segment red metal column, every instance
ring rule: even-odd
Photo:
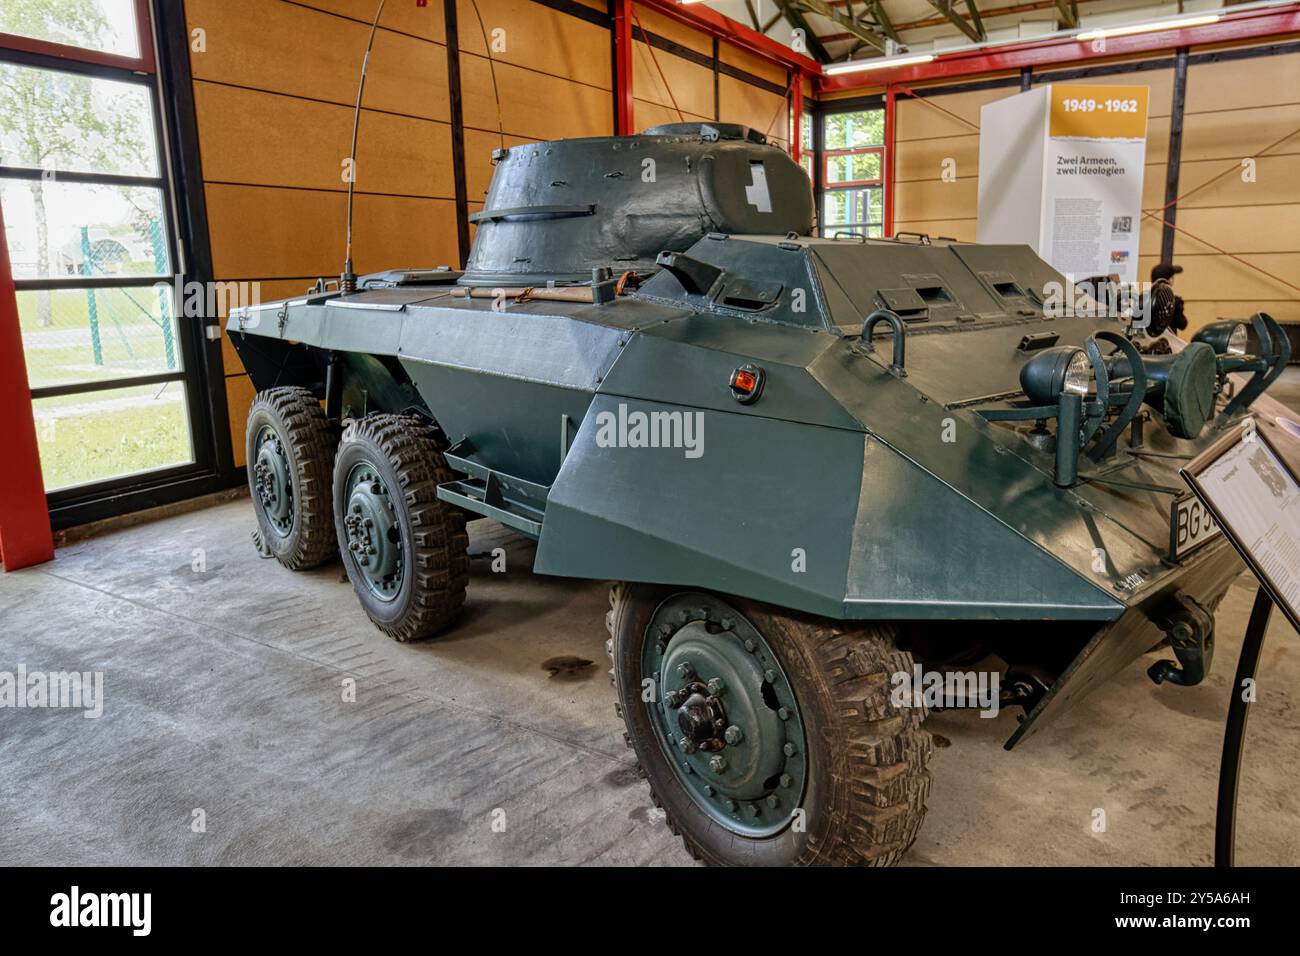
[[[895,143],[896,123],[896,93],[893,85],[888,85],[885,94],[885,112],[884,141],[885,151],[883,177],[884,181],[883,212],[883,232],[886,239],[894,234]]]
[[[632,0],[615,0],[614,31],[616,135],[634,134],[632,46]]]
[[[7,572],[50,560],[54,557],[52,536],[43,484],[30,390],[23,350],[16,295],[8,249],[2,209],[0,209],[0,435],[4,435],[6,463],[0,470],[0,557]]]
[[[790,154],[795,163],[799,163],[801,158],[801,133],[803,110],[803,76],[801,71],[795,70],[793,75],[792,92],[792,116],[791,120],[793,128],[790,134]]]

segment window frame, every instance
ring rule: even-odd
[[[134,8],[138,56],[132,57],[92,48],[43,40],[16,34],[0,32],[0,51],[13,51],[56,60],[64,60],[72,64],[88,64],[153,75],[157,72],[151,25],[152,21],[149,0],[134,0]]]
[[[832,191],[842,189],[883,186],[883,182],[885,151],[884,146],[869,146],[865,147],[827,150],[822,153],[823,179],[826,189]],[[866,155],[873,154],[878,157],[881,175],[875,178],[856,180],[832,181],[829,164],[834,157]]]
[[[167,276],[66,276],[14,279],[15,292],[99,288],[152,288],[161,281],[211,281],[211,261],[207,238],[188,59],[189,34],[182,12],[145,0],[133,0],[140,56],[132,57],[0,32],[0,63],[136,84],[148,91],[153,121],[153,146],[158,163],[158,176],[59,171],[58,182],[155,188],[160,191],[165,244],[172,274]],[[176,502],[231,487],[243,478],[234,466],[225,395],[220,337],[212,338],[214,316],[185,316],[183,302],[175,302],[178,370],[30,389],[32,400],[178,381],[184,391],[192,460],[46,492],[52,527],[56,530]],[[42,169],[2,166],[0,177],[8,182],[40,179]]]
[[[826,121],[832,116],[869,111],[885,112],[884,96],[874,96],[860,100],[837,102],[832,109],[828,105],[817,111],[814,132],[815,141],[823,148],[818,151],[815,167],[819,173],[816,194],[819,236],[832,238],[837,233],[867,238],[872,228],[879,229],[880,237],[885,238],[884,205],[887,172],[888,142],[853,147],[825,149],[826,133]],[[824,220],[827,194],[836,192],[865,189],[881,191],[881,221],[827,224]],[[838,182],[830,182],[829,162],[833,157],[857,155],[873,153],[879,156],[880,174],[879,178]],[[869,216],[871,203],[868,199],[867,210]]]

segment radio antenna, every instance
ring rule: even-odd
[[[369,63],[378,25],[386,0],[380,0],[371,28],[361,69],[356,99],[351,137],[350,162],[347,195],[345,255],[343,272],[340,278],[340,291],[347,294],[356,290],[356,277],[352,258],[354,189],[356,174],[356,157],[359,123],[363,96]]]

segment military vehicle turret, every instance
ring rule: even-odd
[[[715,864],[895,863],[914,839],[925,811],[931,743],[915,672],[996,654],[1007,663],[996,701],[1026,709],[1012,746],[1092,687],[1170,636],[1175,656],[1153,677],[1195,684],[1211,660],[1214,606],[1242,567],[1233,549],[1180,497],[1177,464],[1241,421],[1290,356],[1285,337],[1265,314],[1252,317],[1263,355],[1245,355],[1245,326],[1219,322],[1170,355],[1143,354],[1118,318],[1078,309],[1071,284],[1026,248],[914,238],[816,237],[810,183],[788,156],[745,127],[685,123],[636,135],[538,143],[501,149],[466,269],[398,269],[230,313],[227,330],[259,392],[249,415],[246,453],[260,546],[290,569],[310,567],[339,553],[362,606],[377,628],[402,642],[453,626],[467,589],[466,516],[487,516],[536,540],[536,573],[613,581],[607,623],[619,712],[654,797],[693,854]],[[1229,400],[1228,372],[1250,377]]]

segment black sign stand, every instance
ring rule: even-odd
[[[1300,633],[1300,610],[1276,591],[1276,583],[1266,568],[1242,541],[1233,526],[1202,484],[1200,477],[1205,470],[1242,441],[1259,442],[1281,466],[1293,485],[1300,485],[1297,463],[1288,438],[1284,455],[1266,435],[1281,431],[1276,421],[1265,418],[1255,427],[1253,420],[1239,432],[1227,433],[1179,473],[1213,517],[1256,578],[1258,589],[1244,637],[1230,698],[1221,759],[1215,830],[1215,867],[1234,866],[1236,807],[1249,707],[1243,693],[1245,682],[1255,678],[1266,632],[1274,606],[1278,607],[1296,630]]]
[[[1255,679],[1263,644],[1274,603],[1266,588],[1260,585],[1257,591],[1240,653],[1235,679],[1232,685],[1220,767],[1215,834],[1215,867],[1230,867],[1234,866],[1236,805],[1250,704],[1242,690],[1246,681]]]

